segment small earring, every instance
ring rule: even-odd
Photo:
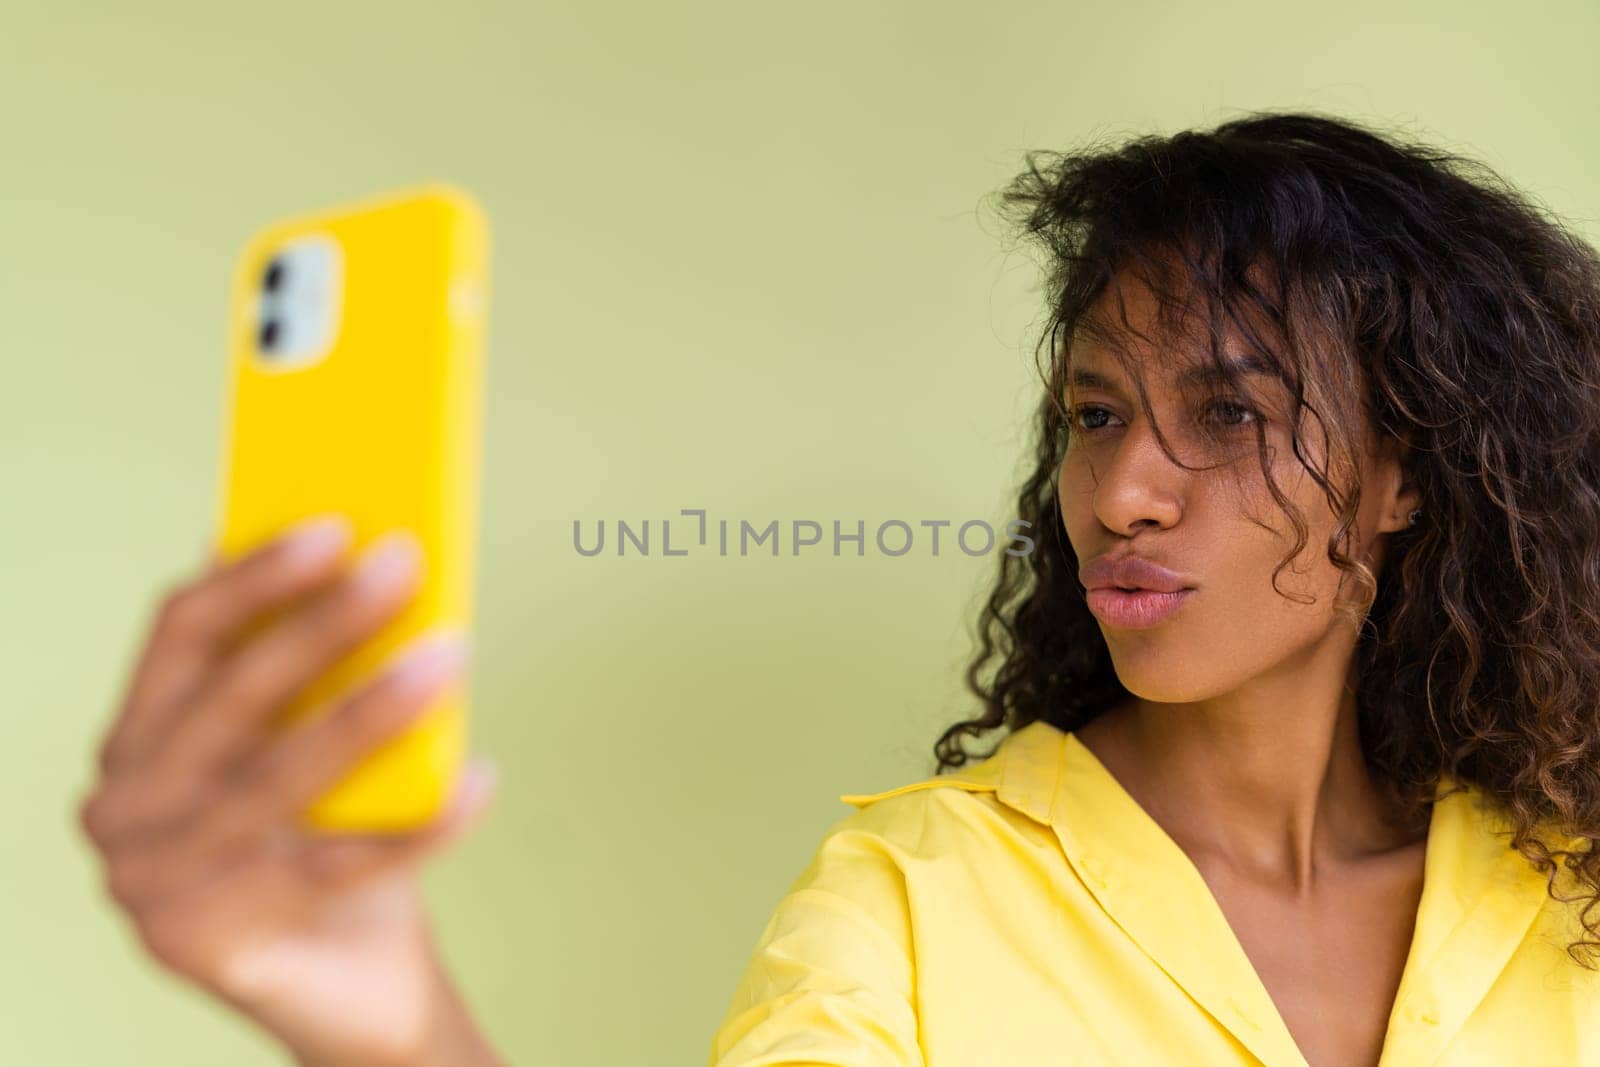
[[[1415,526],[1423,513],[1421,508],[1417,508],[1410,512],[1408,520],[1408,526]]]

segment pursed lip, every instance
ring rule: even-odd
[[[1129,589],[1141,589],[1159,592],[1171,593],[1194,587],[1189,580],[1173,571],[1150,560],[1139,556],[1126,555],[1119,558],[1100,556],[1086,562],[1080,569],[1080,580],[1086,590],[1107,587]]]

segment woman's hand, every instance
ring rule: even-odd
[[[132,921],[144,946],[165,967],[217,995],[265,1027],[306,1064],[499,1063],[472,1028],[438,961],[415,877],[417,864],[463,833],[486,805],[493,783],[485,765],[471,764],[448,811],[422,830],[400,835],[320,837],[298,826],[297,814],[371,749],[406,727],[464,670],[462,641],[416,641],[399,663],[287,730],[271,725],[275,714],[318,675],[379,630],[413,596],[419,556],[414,540],[390,537],[349,571],[342,562],[348,527],[316,522],[171,590],[161,604],[112,726],[100,747],[100,778],[80,806],[82,826],[103,858],[107,890]]]

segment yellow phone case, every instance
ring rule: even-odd
[[[230,559],[267,541],[300,519],[332,511],[349,517],[354,531],[352,555],[389,530],[404,528],[417,535],[425,570],[414,598],[388,625],[328,670],[284,709],[280,725],[294,724],[371,677],[410,640],[440,625],[471,631],[478,513],[483,349],[488,293],[488,231],[482,209],[460,188],[435,183],[275,223],[254,234],[239,257],[233,279],[229,325],[228,414],[218,497],[217,549]],[[306,826],[326,831],[384,832],[413,829],[436,817],[453,792],[468,747],[465,682],[445,693],[405,732],[369,755],[303,813]],[[262,316],[269,270],[295,241],[324,250],[338,284],[333,289],[334,320],[319,357],[300,362],[266,358]]]

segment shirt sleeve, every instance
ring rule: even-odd
[[[913,944],[905,874],[906,850],[897,842],[919,838],[925,803],[919,796],[880,801],[839,821],[827,832],[808,865],[779,902],[760,935],[711,1045],[709,1067],[925,1067],[915,1010]]]

